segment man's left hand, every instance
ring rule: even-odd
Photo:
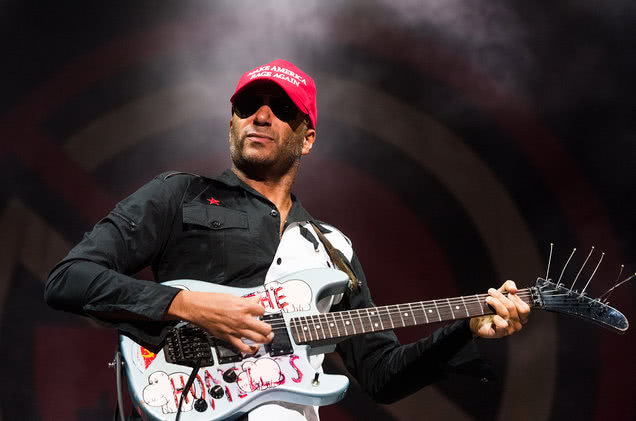
[[[513,281],[508,280],[497,290],[491,288],[488,292],[488,296],[485,301],[495,310],[496,314],[478,317],[470,319],[470,327],[474,335],[484,338],[500,338],[514,333],[520,330],[527,321],[530,313],[530,307],[516,295],[517,291],[517,287]],[[507,291],[508,295],[504,295]]]

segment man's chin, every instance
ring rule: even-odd
[[[244,155],[239,158],[233,160],[234,166],[242,172],[247,175],[251,178],[261,178],[265,175],[271,170],[272,166],[272,161],[260,157],[246,156]]]

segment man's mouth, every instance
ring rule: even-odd
[[[268,142],[273,140],[274,139],[270,136],[262,133],[249,133],[246,135],[246,139],[248,139],[252,141],[263,142]]]

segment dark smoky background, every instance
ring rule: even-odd
[[[510,277],[526,287],[545,274],[551,242],[555,244],[549,276],[557,279],[573,248],[578,249],[562,276],[569,287],[594,245],[594,251],[575,281],[579,291],[593,277],[586,292],[595,298],[636,270],[634,231],[636,137],[634,120],[636,7],[628,0],[531,2],[450,0],[286,1],[42,2],[0,1],[0,44],[5,55],[0,68],[0,157],[2,164],[0,215],[0,341],[2,345],[0,419],[90,420],[111,418],[114,401],[114,375],[105,365],[112,357],[117,334],[86,320],[47,309],[41,297],[48,271],[115,203],[160,172],[178,169],[213,176],[230,165],[227,150],[229,99],[242,72],[280,57],[292,61],[315,78],[318,88],[318,137],[313,151],[304,161],[294,190],[314,216],[337,226],[351,238],[378,305],[482,292]],[[487,383],[460,373],[391,406],[372,403],[354,382],[343,402],[320,410],[324,420],[491,419],[635,419],[635,340],[631,330],[621,336],[579,320],[538,311],[520,334],[500,341],[479,341],[479,348],[497,376]],[[633,319],[636,287],[630,282],[613,292],[609,302]],[[433,328],[414,328],[396,332],[403,341],[415,340]],[[328,357],[327,371],[344,370],[337,357]]]

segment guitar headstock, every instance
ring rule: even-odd
[[[592,322],[617,333],[625,333],[629,326],[628,320],[623,314],[600,299],[594,299],[588,296],[583,292],[574,291],[566,287],[562,284],[556,284],[548,279],[538,278],[535,287],[532,291],[533,295],[533,305],[544,310],[578,317]]]

